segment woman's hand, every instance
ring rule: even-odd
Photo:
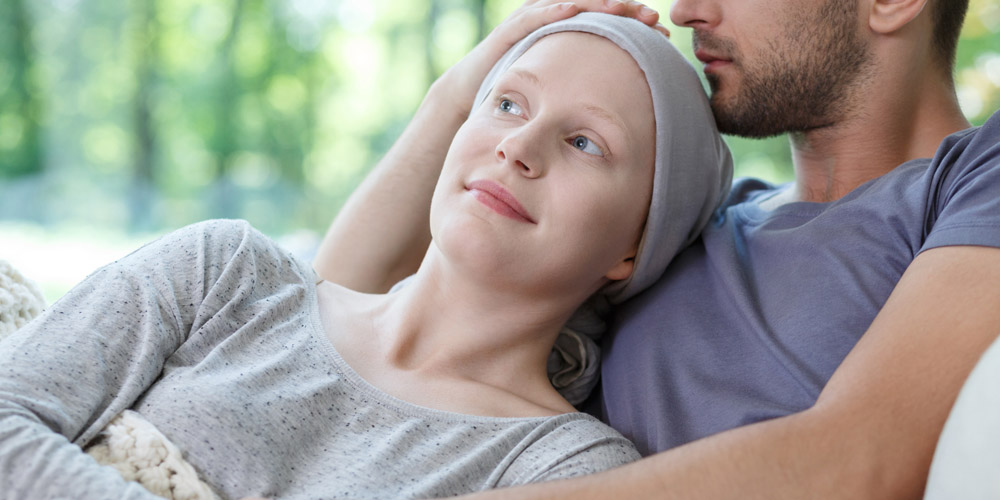
[[[659,15],[656,11],[635,0],[577,0],[560,2],[555,0],[528,0],[513,12],[467,55],[442,75],[430,90],[448,96],[448,102],[455,103],[455,110],[463,120],[470,112],[476,92],[488,72],[510,47],[533,31],[547,24],[571,17],[582,11],[601,12],[634,18],[669,36],[669,31],[662,25],[658,23]]]

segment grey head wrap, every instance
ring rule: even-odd
[[[645,75],[651,93],[656,129],[655,167],[651,203],[631,277],[608,285],[577,310],[561,331],[548,363],[549,376],[554,385],[569,402],[578,405],[587,397],[599,378],[599,349],[596,342],[606,329],[605,318],[611,304],[620,303],[644,290],[658,279],[676,254],[695,239],[729,190],[732,176],[732,159],[729,149],[719,134],[705,93],[695,69],[662,34],[633,19],[597,13],[581,13],[569,19],[550,24],[531,33],[511,48],[489,72],[477,93],[475,104],[480,104],[486,99],[498,78],[529,48],[544,36],[567,31],[591,33],[608,39],[631,55]]]

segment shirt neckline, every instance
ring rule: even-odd
[[[351,386],[380,404],[391,408],[403,415],[457,422],[478,422],[495,424],[539,423],[553,419],[584,416],[594,418],[587,413],[572,412],[548,416],[526,417],[502,417],[467,414],[423,406],[401,399],[386,392],[371,384],[355,371],[340,354],[325,333],[319,310],[318,295],[316,289],[317,280],[306,280],[307,298],[309,305],[310,332],[314,339],[326,353],[333,363],[335,370],[346,379]]]

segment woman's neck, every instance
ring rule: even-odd
[[[547,358],[561,326],[572,312],[574,306],[564,300],[541,300],[524,293],[507,292],[487,282],[474,280],[448,267],[443,260],[428,257],[417,273],[403,289],[388,295],[365,295],[342,289],[328,289],[321,293],[321,309],[325,301],[338,303],[326,330],[339,352],[362,377],[385,392],[417,404],[464,413],[516,416],[562,413],[573,409],[551,387],[545,369]]]

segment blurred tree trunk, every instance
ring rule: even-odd
[[[233,50],[240,30],[245,0],[233,0],[230,26],[219,50],[220,69],[222,73],[217,88],[215,115],[215,131],[212,144],[216,160],[216,186],[215,209],[212,216],[227,218],[239,217],[240,204],[229,174],[234,156],[239,148],[239,127],[236,115],[241,90],[233,59]]]
[[[302,63],[304,70],[301,76],[305,91],[305,97],[301,112],[302,116],[301,132],[298,136],[297,146],[284,154],[281,164],[282,177],[288,180],[298,187],[305,186],[304,168],[307,152],[314,150],[317,134],[318,122],[316,113],[320,106],[321,97],[320,92],[324,76],[322,71],[314,56],[303,59]]]
[[[44,167],[40,123],[42,112],[41,99],[38,91],[34,63],[34,45],[32,39],[32,23],[28,10],[28,0],[7,0],[10,17],[0,25],[9,27],[9,40],[12,49],[9,70],[11,74],[10,99],[7,103],[0,102],[0,113],[11,113],[19,119],[19,139],[13,149],[4,154],[5,158],[0,163],[4,176],[13,177],[42,172]]]
[[[486,25],[485,7],[487,0],[472,0],[472,7],[474,16],[477,22],[477,27],[476,44],[484,38],[488,33],[488,29]]]
[[[425,50],[425,57],[426,73],[428,78],[427,85],[428,87],[440,76],[441,72],[437,67],[434,51],[435,39],[435,28],[440,12],[439,0],[429,0],[428,14],[424,26],[426,42],[424,46]]]
[[[134,133],[132,187],[129,193],[130,219],[130,231],[141,231],[153,229],[153,205],[152,201],[155,190],[154,168],[156,151],[156,139],[151,108],[153,99],[151,95],[155,81],[155,70],[159,60],[157,47],[159,32],[156,0],[139,0],[133,3],[139,20],[135,25],[132,40],[135,52],[136,87],[132,101],[133,127]]]
[[[428,81],[428,86],[436,80],[446,68],[439,67],[434,54],[436,24],[441,13],[441,0],[429,0],[428,14],[425,24],[425,34],[426,38],[425,53]],[[476,38],[474,44],[483,39],[488,33],[485,10],[487,0],[470,0],[470,8],[476,23]]]

